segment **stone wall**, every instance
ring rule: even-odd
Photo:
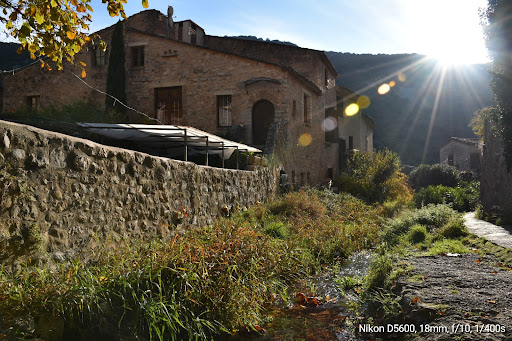
[[[511,209],[512,207],[512,171],[507,171],[502,143],[501,139],[493,135],[492,129],[488,123],[485,128],[481,182],[481,200],[484,210],[488,212],[503,214],[507,215],[510,220],[512,217]]]
[[[0,242],[8,242],[14,238],[25,239],[33,238],[35,233],[46,250],[59,257],[73,254],[94,244],[97,237],[113,236],[145,239],[158,237],[167,238],[176,230],[209,224],[217,217],[225,213],[225,207],[249,207],[272,196],[277,191],[278,169],[263,169],[252,172],[205,167],[191,163],[156,157],[137,152],[105,146],[85,140],[22,125],[0,121],[0,178],[2,176],[0,210]]]

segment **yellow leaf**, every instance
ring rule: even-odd
[[[85,78],[86,77],[86,73],[84,69],[82,69],[81,76],[83,78]]]
[[[149,5],[148,0],[142,0],[142,4],[144,8],[148,8]]]
[[[22,54],[23,50],[24,49],[20,46],[17,50],[17,54]]]
[[[81,61],[80,60],[80,64],[85,67],[86,65],[86,63],[85,63]]]
[[[75,38],[76,34],[74,32],[70,31],[67,32],[67,37],[72,40]]]

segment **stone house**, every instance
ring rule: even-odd
[[[444,145],[440,149],[440,163],[454,166],[459,170],[471,173],[476,177],[480,176],[482,167],[481,165],[482,161],[482,144],[479,138],[466,138],[452,137],[449,142]]]
[[[255,146],[274,156],[293,182],[299,185],[309,184],[316,185],[338,173],[341,163],[338,132],[326,131],[324,122],[328,119],[336,126],[337,116],[335,81],[339,76],[323,51],[259,41],[251,41],[233,38],[210,36],[198,25],[191,20],[176,22],[157,10],[147,10],[134,15],[123,21],[127,105],[165,124],[191,126],[223,137],[237,131],[237,141]],[[75,65],[66,65],[63,71],[49,71],[34,65],[5,78],[4,87],[3,110],[8,111],[24,106],[34,109],[44,106],[79,100],[101,106],[105,106],[105,95],[97,90],[105,92],[110,48],[105,51],[89,46],[77,54]],[[97,32],[105,42],[109,45],[114,25]],[[79,79],[80,62],[86,63],[86,84]],[[130,122],[141,122],[141,115],[131,112]]]
[[[360,97],[360,95],[349,89],[337,85],[336,90],[339,116],[338,133],[339,137],[344,141],[346,150],[359,150],[357,151],[372,153],[373,151],[373,133],[376,129],[376,125],[372,118],[367,115],[363,112],[364,108],[359,107],[359,111],[353,115],[347,115],[347,107],[351,104],[357,104]]]

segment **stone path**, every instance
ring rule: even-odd
[[[503,247],[512,249],[512,227],[504,227],[498,226],[488,222],[480,220],[475,217],[475,212],[471,212],[464,215],[465,224],[470,233],[472,233],[480,237],[482,237],[498,245]]]

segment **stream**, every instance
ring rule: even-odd
[[[351,308],[357,301],[358,297],[354,290],[349,290],[344,295],[334,279],[347,276],[352,277],[356,276],[363,277],[367,272],[372,255],[368,252],[360,252],[349,257],[341,266],[337,274],[325,273],[312,277],[290,289],[290,303],[282,302],[269,308],[272,321],[263,326],[263,334],[254,333],[231,336],[222,340],[237,341],[247,340],[260,341],[284,341],[293,340],[322,341],[333,340],[337,341],[346,340],[363,341],[356,337],[354,331],[357,324],[357,318]]]

